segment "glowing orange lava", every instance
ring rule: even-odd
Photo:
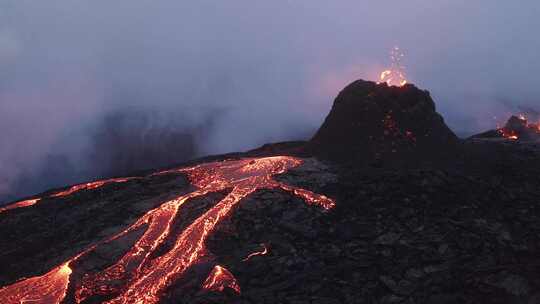
[[[235,277],[225,268],[219,265],[216,265],[211,272],[204,282],[202,288],[207,290],[223,292],[226,288],[230,288],[238,294],[242,293],[241,292],[240,287]]]
[[[0,297],[4,303],[58,303],[64,298],[69,282],[69,278],[72,271],[66,262],[40,277],[36,277],[20,281],[3,289],[0,289]],[[36,290],[41,291],[37,294]]]
[[[518,140],[519,138],[519,137],[515,131],[508,131],[503,128],[501,128],[497,130],[502,137],[511,140]]]
[[[540,134],[540,122],[536,123],[530,123],[527,118],[525,114],[520,114],[516,117],[522,122],[522,126],[515,130],[506,126],[502,127],[497,126],[497,132],[504,138],[511,140],[517,140],[521,138],[524,133]]]
[[[54,268],[44,275],[21,280],[13,284],[0,289],[0,299],[2,299],[2,303],[11,304],[34,303],[54,304],[59,303],[64,299],[70,282],[70,277],[73,272],[69,265],[90,251],[96,248],[96,245],[93,245],[76,256],[68,260],[62,264]]]
[[[35,204],[39,201],[40,201],[40,198],[35,198],[37,199],[32,199],[21,201],[8,205],[4,207],[0,208],[0,213],[4,211],[12,210],[13,209],[31,206]]]
[[[334,201],[322,195],[284,184],[273,179],[272,176],[283,173],[292,168],[300,165],[303,161],[295,157],[279,156],[275,157],[255,158],[208,163],[191,167],[165,171],[159,174],[174,173],[185,173],[198,190],[169,201],[148,212],[125,230],[105,241],[112,241],[138,228],[146,227],[145,232],[128,252],[121,259],[101,272],[85,274],[81,283],[76,286],[75,299],[78,304],[94,295],[104,295],[111,299],[104,303],[158,303],[163,290],[169,286],[206,253],[205,243],[209,235],[220,221],[230,214],[231,210],[246,196],[260,189],[271,189],[280,188],[304,199],[306,203],[328,209],[334,207]],[[59,303],[64,297],[69,280],[69,274],[64,271],[59,276],[59,270],[53,270],[45,275],[24,280],[0,289],[0,296],[10,300],[5,303],[19,303],[25,298],[52,299],[47,303]],[[232,188],[227,196],[198,218],[180,233],[172,249],[160,256],[150,259],[150,257],[170,233],[172,223],[177,215],[179,208],[189,199],[202,196],[211,192],[223,191]],[[62,284],[50,284],[51,277],[60,276]],[[68,265],[74,260],[85,254],[88,250],[61,265]],[[123,282],[118,288],[118,282]]]
[[[380,73],[379,80],[380,83],[386,83],[390,86],[402,86],[406,84],[407,80],[405,74],[405,69],[402,64],[402,60],[404,56],[399,47],[395,47],[390,51],[391,67],[388,69]]]
[[[128,181],[132,179],[134,179],[134,177],[130,177],[126,178],[116,178],[110,179],[91,182],[81,184],[73,186],[66,190],[51,195],[51,197],[61,197],[65,196],[70,195],[75,192],[82,190],[88,190],[95,189],[101,187],[106,184],[111,183],[120,183]]]
[[[50,198],[62,197],[70,195],[78,191],[95,189],[109,183],[119,183],[128,181],[137,177],[129,177],[127,178],[116,178],[86,183],[73,186],[66,190],[55,193],[49,196]],[[42,198],[34,198],[36,199],[31,199],[17,202],[10,204],[4,207],[0,208],[0,213],[10,210],[18,208],[27,207],[31,206],[39,202]]]
[[[245,258],[241,261],[245,261],[244,262],[249,260],[253,257],[255,256],[266,255],[268,253],[268,249],[266,245],[267,244],[261,244],[261,247],[263,247],[263,250],[261,251],[254,252],[250,254]]]

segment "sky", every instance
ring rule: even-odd
[[[376,80],[380,72],[390,65],[389,52],[396,45],[403,50],[408,81],[430,91],[439,111],[453,130],[464,135],[492,128],[517,110],[540,108],[540,34],[540,1],[524,0],[518,2],[483,0],[338,1],[308,0],[271,1],[235,0],[231,1],[67,0],[2,0],[0,4],[0,202],[53,187],[137,168],[126,164],[121,171],[111,170],[111,163],[128,158],[134,162],[147,156],[136,151],[139,146],[158,160],[148,165],[162,165],[203,155],[250,149],[267,142],[308,138],[322,122],[339,90],[357,78]],[[166,139],[160,148],[158,138]]]

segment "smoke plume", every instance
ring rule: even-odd
[[[530,32],[539,27],[540,1],[524,0],[518,5],[485,0],[471,2],[463,0],[377,2],[364,0],[326,1],[321,0],[299,1],[127,1],[52,0],[48,1],[5,0],[0,3],[0,202],[56,186],[110,174],[117,174],[180,161],[200,155],[247,149],[266,142],[306,138],[319,126],[340,89],[353,80],[360,78],[375,80],[383,69],[389,65],[388,51],[397,45],[405,54],[403,61],[409,81],[430,90],[439,110],[457,134],[467,134],[494,127],[495,119],[517,110],[517,105],[534,109],[540,95],[540,88],[535,77],[540,67],[540,37]]]

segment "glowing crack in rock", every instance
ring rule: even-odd
[[[204,282],[201,288],[211,291],[216,291],[223,292],[227,288],[234,290],[237,294],[241,293],[240,287],[235,277],[225,268],[217,264],[210,273]]]
[[[208,163],[186,168],[165,171],[157,174],[178,173],[185,173],[197,190],[164,203],[158,207],[149,211],[126,229],[103,242],[109,242],[137,229],[145,227],[144,233],[128,251],[117,262],[100,272],[85,274],[80,284],[75,287],[75,302],[80,303],[95,295],[106,296],[109,300],[104,303],[141,303],[150,304],[158,302],[164,290],[183,274],[187,269],[199,261],[206,253],[205,244],[208,237],[220,221],[230,214],[231,210],[245,197],[259,189],[282,189],[302,198],[307,204],[319,206],[327,210],[335,206],[334,201],[324,196],[276,181],[272,177],[302,164],[302,160],[294,157],[278,156],[274,157],[252,158]],[[41,303],[59,303],[63,300],[69,281],[70,272],[54,270],[44,275],[23,280],[0,289],[0,298],[10,299],[4,303],[21,303],[25,298],[44,299]],[[170,250],[158,257],[150,258],[171,232],[171,226],[180,208],[187,200],[214,192],[222,191],[231,189],[228,195],[194,221],[181,232]],[[58,267],[69,267],[70,263],[87,253],[89,249]],[[58,277],[59,284],[52,284],[51,277]]]
[[[129,177],[125,178],[116,178],[85,183],[73,186],[63,191],[57,192],[49,196],[50,198],[54,198],[67,196],[79,191],[84,190],[89,190],[98,188],[110,183],[122,183],[137,178],[135,177]],[[4,207],[0,208],[0,213],[10,210],[24,207],[28,207],[34,205],[39,202],[42,198],[35,198],[21,201],[10,204]]]
[[[254,252],[250,254],[245,258],[241,261],[245,261],[243,262],[250,260],[252,257],[257,256],[266,255],[268,253],[268,249],[266,245],[264,243],[260,245],[263,247],[263,250]]]
[[[402,63],[402,60],[404,56],[403,52],[401,51],[399,47],[395,47],[390,51],[391,66],[390,68],[381,72],[379,79],[380,83],[386,83],[390,86],[402,86],[406,84],[407,80],[405,74],[405,69]]]

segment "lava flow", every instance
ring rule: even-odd
[[[227,288],[234,290],[237,294],[241,293],[240,287],[235,278],[227,269],[219,265],[216,265],[202,285],[202,288],[207,290],[223,292]]]
[[[70,195],[75,192],[82,190],[88,190],[95,189],[101,187],[106,184],[111,183],[119,183],[126,182],[132,179],[134,179],[134,177],[130,177],[126,178],[116,178],[110,179],[91,182],[81,184],[73,186],[66,190],[51,195],[51,197],[61,197],[65,196]]]
[[[116,178],[85,183],[77,185],[72,186],[66,190],[54,193],[48,197],[54,198],[67,196],[79,191],[84,190],[88,190],[95,189],[101,187],[106,184],[111,183],[119,183],[126,182],[130,180],[135,179],[135,177],[129,177],[125,178]],[[42,198],[35,198],[21,201],[10,204],[4,207],[0,208],[0,213],[10,210],[24,207],[28,207],[33,205],[39,202]]]
[[[250,254],[245,258],[241,261],[245,261],[243,262],[250,260],[252,257],[257,256],[266,255],[268,253],[268,249],[266,245],[267,244],[263,244],[265,243],[261,244],[261,247],[263,247],[263,250],[261,251],[257,251]]]
[[[382,83],[386,83],[390,86],[404,86],[407,82],[405,74],[405,69],[401,62],[404,55],[398,47],[394,47],[390,52],[391,66],[390,68],[380,73],[379,81]]]
[[[158,302],[163,291],[206,254],[205,243],[209,235],[216,227],[244,197],[260,189],[271,189],[280,188],[304,199],[306,203],[328,209],[335,205],[334,201],[322,195],[284,184],[273,179],[273,175],[281,174],[292,168],[300,165],[303,161],[295,157],[277,156],[278,157],[255,158],[215,162],[163,172],[161,174],[174,172],[187,174],[192,184],[197,187],[195,191],[166,202],[154,209],[149,211],[128,228],[103,242],[112,241],[136,229],[146,227],[145,231],[132,248],[115,263],[101,272],[85,274],[80,284],[75,285],[75,302],[80,303],[95,295],[101,295],[110,299],[105,303],[142,303],[149,304]],[[36,299],[41,303],[59,303],[63,300],[69,281],[70,271],[53,270],[43,276],[26,279],[0,289],[0,298],[8,299],[7,303],[20,303],[26,299]],[[211,192],[223,191],[232,188],[228,195],[197,219],[181,232],[172,248],[161,256],[150,258],[171,232],[171,227],[180,207],[189,199],[202,196]],[[51,276],[60,278],[61,284],[50,284]],[[75,258],[63,263],[60,267],[68,267]],[[86,254],[87,250],[76,257]]]
[[[12,210],[13,209],[31,206],[35,204],[41,200],[40,198],[35,198],[37,199],[30,199],[17,202],[16,202],[0,208],[0,213],[4,211]]]

